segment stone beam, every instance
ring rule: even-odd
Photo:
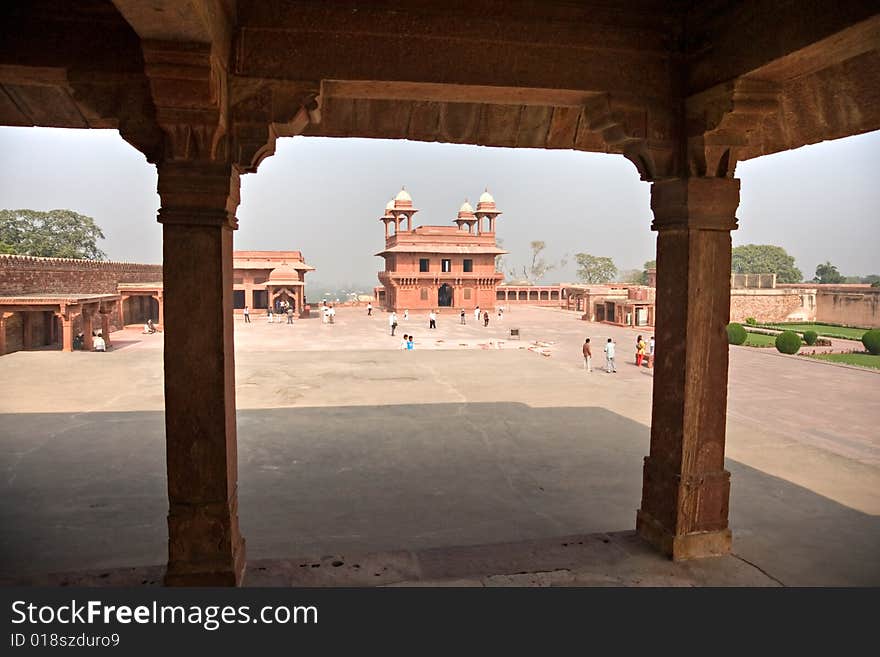
[[[629,93],[660,98],[668,94],[674,78],[669,54],[678,37],[678,23],[660,4],[643,2],[626,9],[566,6],[538,2],[400,3],[396,6],[365,4],[354,11],[349,5],[269,0],[241,6],[235,53],[235,73],[241,76],[296,80],[386,81],[486,86],[517,87]]]
[[[686,47],[690,62],[687,86],[689,93],[696,93],[749,74],[765,79],[778,82],[844,61],[880,46],[878,35],[880,16],[877,3],[854,0],[839,2],[800,2],[796,0],[753,0],[747,3],[727,3],[726,9],[719,11],[716,3],[698,3],[686,19],[688,39]]]
[[[141,0],[113,0],[113,3],[125,19],[143,40],[185,42],[211,44],[223,61],[228,61],[229,50],[233,31],[236,11],[236,0],[152,0],[146,3]]]

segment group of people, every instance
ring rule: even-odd
[[[400,346],[400,350],[414,350],[414,335],[403,334]]]
[[[323,324],[334,324],[335,322],[336,310],[331,303],[329,306],[326,302],[322,302],[321,315]]]
[[[92,331],[92,350],[98,352],[107,352],[107,343],[103,336],[102,331]],[[73,342],[72,346],[74,350],[82,350],[85,344],[85,336],[83,332],[79,332],[73,339]]]
[[[294,325],[294,306],[287,300],[276,300],[274,307],[270,305],[267,310],[268,323],[275,323],[275,316],[278,316],[278,323],[282,323],[282,319],[286,316],[286,323],[290,325]],[[250,323],[250,316],[249,309],[246,305],[243,312],[245,323]]]
[[[644,364],[649,367],[653,367],[653,360],[655,352],[655,338],[651,335],[647,343],[640,334],[636,341],[635,364],[640,367]],[[605,368],[606,373],[616,373],[616,344],[613,339],[609,337],[603,349],[605,358]],[[584,360],[584,369],[589,372],[592,372],[592,347],[590,338],[586,338],[582,347],[582,351]]]
[[[144,325],[143,329],[142,334],[151,334],[156,333],[158,329],[156,328],[152,319],[148,318]]]

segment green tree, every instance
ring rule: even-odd
[[[648,285],[648,270],[652,269],[656,270],[656,259],[644,262],[640,283],[643,285]]]
[[[104,238],[104,234],[92,218],[66,209],[60,209],[43,212],[26,209],[12,210],[0,210],[0,252],[46,257],[75,258],[101,260],[106,259],[106,254],[98,248],[97,241]]]
[[[611,281],[616,275],[618,270],[610,257],[603,257],[595,256],[585,253],[578,253],[574,255],[578,266],[577,275],[580,280],[587,283],[605,283]]]
[[[556,268],[556,264],[545,261],[541,255],[546,247],[545,241],[536,240],[529,243],[532,252],[530,264],[527,266],[523,265],[519,271],[512,267],[509,271],[509,275],[514,278],[520,277],[524,280],[531,284],[541,279],[548,272]]]
[[[846,280],[844,276],[841,275],[836,266],[835,266],[828,261],[825,263],[817,266],[814,281],[821,284],[837,284],[842,283]]]
[[[630,269],[626,270],[620,270],[616,278],[617,281],[623,283],[637,285],[644,284],[645,275],[643,270],[637,269]]]
[[[801,272],[795,265],[795,260],[782,247],[771,245],[761,245],[750,244],[732,248],[732,272],[737,273],[755,274],[766,273],[775,273],[777,282],[784,283],[796,283],[802,281],[803,277]]]
[[[862,278],[860,282],[863,283],[869,284],[875,287],[880,287],[880,275],[876,274],[872,274]]]

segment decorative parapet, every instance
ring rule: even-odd
[[[155,264],[149,264],[118,261],[107,261],[67,258],[55,258],[8,254],[0,254],[0,269],[4,268],[8,269],[15,268],[39,269],[48,267],[60,269],[69,269],[73,268],[80,269],[112,270],[151,269],[161,274],[162,265]]]

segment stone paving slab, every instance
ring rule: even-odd
[[[631,531],[607,534],[579,535],[515,543],[480,545],[416,551],[401,551],[302,558],[253,560],[249,562],[244,585],[258,587],[360,587],[383,586],[406,587],[445,587],[650,586],[780,586],[778,582],[748,563],[734,556],[691,562],[673,562],[659,555]],[[159,586],[163,568],[157,566],[65,573],[32,577],[0,579],[0,586]]]

